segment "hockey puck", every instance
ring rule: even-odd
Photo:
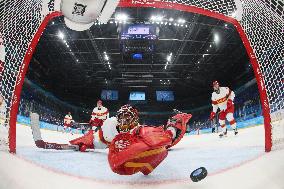
[[[193,182],[197,182],[205,178],[206,177],[208,172],[207,172],[206,168],[202,167],[199,168],[195,170],[191,173],[190,177]]]

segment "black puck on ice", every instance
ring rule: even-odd
[[[195,170],[191,173],[190,177],[193,182],[197,182],[203,179],[207,176],[208,173],[206,169],[207,168],[201,167]]]

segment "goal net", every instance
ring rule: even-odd
[[[246,48],[255,73],[261,98],[264,119],[265,131],[265,150],[269,151],[277,148],[284,143],[284,126],[283,122],[284,96],[284,73],[283,69],[284,61],[284,12],[283,10],[284,4],[283,0],[197,0],[121,0],[120,7],[151,7],[171,9],[193,12],[210,16],[230,22],[235,26]],[[48,21],[61,13],[55,11],[59,9],[59,0],[2,0],[0,3],[0,89],[0,94],[5,101],[1,104],[0,121],[0,149],[8,150],[11,152],[16,152],[16,121],[21,89],[23,81],[30,59],[42,32]]]

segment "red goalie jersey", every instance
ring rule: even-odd
[[[138,111],[129,105],[126,105],[121,107],[116,116],[107,119],[97,132],[90,130],[89,133],[77,139],[70,141],[71,144],[80,146],[80,151],[84,151],[88,148],[92,149],[109,147],[108,161],[111,168],[115,173],[122,175],[131,175],[140,172],[146,175],[150,173],[167,157],[168,151],[167,149],[178,143],[184,135],[186,130],[186,124],[191,117],[191,114],[180,113],[172,117],[166,126],[161,126],[155,127],[153,126],[139,125],[138,120]]]
[[[178,114],[173,117],[171,122],[165,127],[161,126],[157,127],[147,126],[139,126],[130,132],[122,133],[118,134],[112,141],[109,147],[109,153],[108,158],[111,169],[116,173],[123,175],[131,175],[141,171],[145,175],[149,174],[167,157],[168,153],[168,148],[171,147],[179,142],[183,136],[186,130],[186,124],[191,117],[191,114]]]

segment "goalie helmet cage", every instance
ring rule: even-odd
[[[206,0],[121,0],[119,6],[122,7],[152,7],[164,9],[172,9],[196,13],[223,20],[234,25],[242,40],[249,56],[254,71],[258,86],[261,100],[264,119],[265,135],[265,151],[269,151],[277,148],[284,143],[284,126],[283,122],[284,96],[283,60],[284,48],[284,23],[283,0],[216,0],[212,1]],[[24,79],[30,60],[42,33],[49,21],[53,18],[62,15],[55,10],[59,0],[5,0],[0,2],[0,36],[4,39],[5,53],[4,69],[0,74],[1,82],[0,84],[1,94],[4,98],[6,103],[6,115],[1,119],[0,134],[0,148],[8,150],[14,154],[16,151],[16,121],[20,99],[20,95]]]

